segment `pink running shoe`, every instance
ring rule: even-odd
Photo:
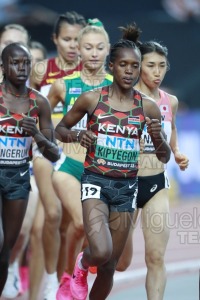
[[[21,287],[23,292],[26,292],[29,288],[29,268],[26,266],[21,266],[19,270],[21,282]]]
[[[73,298],[71,294],[70,285],[71,276],[65,272],[64,272],[62,276],[60,285],[58,290],[56,294],[56,300],[73,300]]]
[[[76,261],[72,277],[71,278],[70,287],[72,296],[77,300],[86,300],[88,292],[88,284],[87,282],[88,270],[84,270],[79,268],[79,262],[82,257],[83,253],[81,252],[78,256],[76,260]]]

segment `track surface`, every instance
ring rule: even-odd
[[[168,278],[164,299],[165,300],[195,300],[199,299],[199,280],[200,258],[200,199],[191,199],[187,201],[178,201],[175,203],[171,204],[170,221],[171,233],[166,255],[166,263]],[[146,300],[145,287],[145,281],[146,269],[144,261],[144,244],[140,223],[138,223],[134,237],[134,257],[131,265],[125,273],[116,272],[115,277],[115,281],[113,289],[108,299],[111,300],[130,300],[134,299],[141,300]],[[14,299],[19,300],[28,300],[28,296],[27,293],[22,296]],[[90,274],[89,279],[90,287],[95,276]],[[42,300],[42,288],[37,300]]]

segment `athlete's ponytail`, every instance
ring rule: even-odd
[[[134,22],[130,24],[125,27],[121,26],[119,28],[122,32],[123,33],[122,38],[124,40],[128,40],[133,42],[138,45],[139,43],[140,45],[139,38],[140,34],[142,33],[141,29],[137,26],[135,22]]]

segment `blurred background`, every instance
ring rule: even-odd
[[[166,76],[164,84],[172,90],[178,97],[181,102],[182,109],[193,108],[200,108],[200,102],[198,94],[200,81],[199,70],[200,64],[199,60],[200,46],[200,39],[199,35],[200,25],[200,0],[142,0],[138,1],[132,0],[121,1],[117,0],[108,0],[94,1],[90,0],[62,1],[34,0],[34,5],[32,0],[0,0],[0,26],[12,22],[18,22],[27,27],[32,39],[42,42],[46,46],[50,53],[54,51],[55,47],[51,39],[53,25],[57,15],[70,10],[74,10],[82,14],[87,18],[99,18],[104,24],[110,35],[112,44],[120,37],[120,30],[117,28],[135,20],[143,32],[141,36],[143,40],[155,39],[166,44],[169,50],[169,59],[171,66],[171,70]]]

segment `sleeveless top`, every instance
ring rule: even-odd
[[[53,82],[55,82],[56,79],[62,78],[73,73],[75,71],[80,71],[82,68],[82,63],[81,63],[74,68],[73,69],[63,70],[59,69],[57,65],[56,66],[55,58],[49,58],[47,62],[47,68],[43,78],[40,84],[40,92],[45,96],[47,96],[51,86]],[[53,113],[62,113],[63,111],[63,106],[61,102],[59,102],[57,106],[54,108]]]
[[[83,93],[95,89],[93,88],[97,88],[109,85],[112,83],[113,79],[112,75],[108,74],[106,74],[104,79],[101,83],[97,85],[95,80],[94,82],[89,81],[90,85],[82,81],[80,72],[74,72],[73,74],[63,78],[66,86],[66,90],[67,92],[65,97],[65,101],[63,111],[64,116],[72,107],[78,97]],[[86,129],[87,125],[87,115],[86,115],[71,129],[76,130],[82,130]]]
[[[0,166],[13,167],[20,167],[26,165],[32,157],[32,136],[26,135],[21,126],[23,118],[21,114],[11,112],[10,110],[6,108],[3,98],[2,94],[1,85],[0,88]],[[38,114],[38,107],[36,97],[36,95],[33,90],[29,89],[30,90],[29,94],[29,98],[30,106],[28,112],[25,114],[28,116],[36,119],[37,122]]]
[[[133,99],[133,105],[131,111],[122,112],[111,108],[109,104],[108,97],[109,87],[103,87],[98,104],[88,122],[87,129],[92,131],[97,137],[96,141],[87,151],[86,158],[84,164],[85,170],[87,170],[101,175],[118,178],[129,178],[137,175],[138,169],[138,158],[140,149],[139,140],[141,136],[145,121],[142,103],[142,96],[138,91],[134,90]]]
[[[162,90],[159,89],[160,98],[159,101],[156,102],[161,112],[162,128],[163,128],[166,134],[167,138],[167,142],[169,143],[171,138],[172,128],[172,112],[171,103],[168,94]],[[144,139],[144,152],[150,152],[150,153],[155,151],[155,149],[150,136],[147,132],[147,130],[146,123],[142,134],[142,139]]]

